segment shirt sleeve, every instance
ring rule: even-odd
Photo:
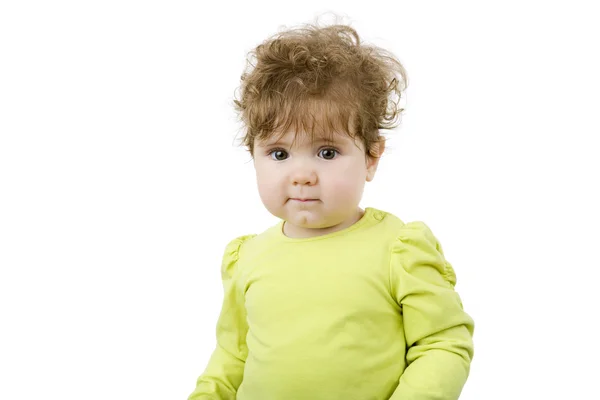
[[[198,379],[196,388],[187,400],[235,400],[236,392],[242,381],[245,363],[247,356],[246,336],[248,329],[242,289],[239,286],[237,265],[240,250],[244,242],[256,235],[245,235],[232,240],[226,247],[222,262],[221,270],[224,295],[222,306],[216,329],[217,339],[217,344],[203,373]]]
[[[453,400],[458,399],[469,374],[470,365],[474,352],[473,341],[474,323],[471,317],[464,311],[460,297],[454,289],[456,282],[456,276],[452,266],[445,258],[441,246],[429,228],[422,222],[418,221],[405,224],[392,248],[390,267],[390,286],[395,299],[401,307],[407,348],[406,359],[407,367],[401,377],[397,388],[390,399],[395,400]]]

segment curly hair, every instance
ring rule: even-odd
[[[307,133],[314,139],[316,130],[321,136],[330,137],[337,132],[343,132],[362,141],[367,155],[378,157],[374,145],[383,139],[378,129],[394,129],[403,109],[399,107],[401,93],[407,87],[407,76],[404,68],[392,53],[379,47],[363,44],[355,29],[347,25],[338,24],[322,27],[317,24],[306,24],[300,27],[277,33],[248,53],[247,67],[241,77],[241,99],[234,99],[234,107],[246,131],[242,143],[254,157],[253,149],[255,140],[265,140],[273,136],[282,136],[292,127],[296,133]]]

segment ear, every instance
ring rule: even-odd
[[[366,181],[371,182],[374,178],[378,165],[380,158],[384,152],[385,146],[385,140],[382,138],[380,141],[374,144],[372,149],[367,155],[367,172]]]

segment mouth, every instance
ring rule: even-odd
[[[317,199],[299,198],[291,198],[290,200],[306,203],[304,202],[315,202],[319,200]]]

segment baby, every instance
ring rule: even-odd
[[[445,400],[458,399],[468,376],[473,353],[473,320],[463,309],[460,297],[455,291],[456,276],[433,232],[422,222],[405,223],[393,214],[370,207],[359,208],[365,184],[373,179],[386,143],[379,130],[392,128],[403,110],[397,105],[406,86],[406,72],[391,52],[363,44],[354,29],[346,25],[306,25],[275,34],[250,53],[254,60],[241,78],[240,98],[234,102],[246,129],[243,141],[253,158],[260,197],[267,210],[281,221],[264,232],[235,238],[226,247],[221,268],[224,291],[222,309],[217,325],[217,345],[189,400],[205,399],[218,400]]]

